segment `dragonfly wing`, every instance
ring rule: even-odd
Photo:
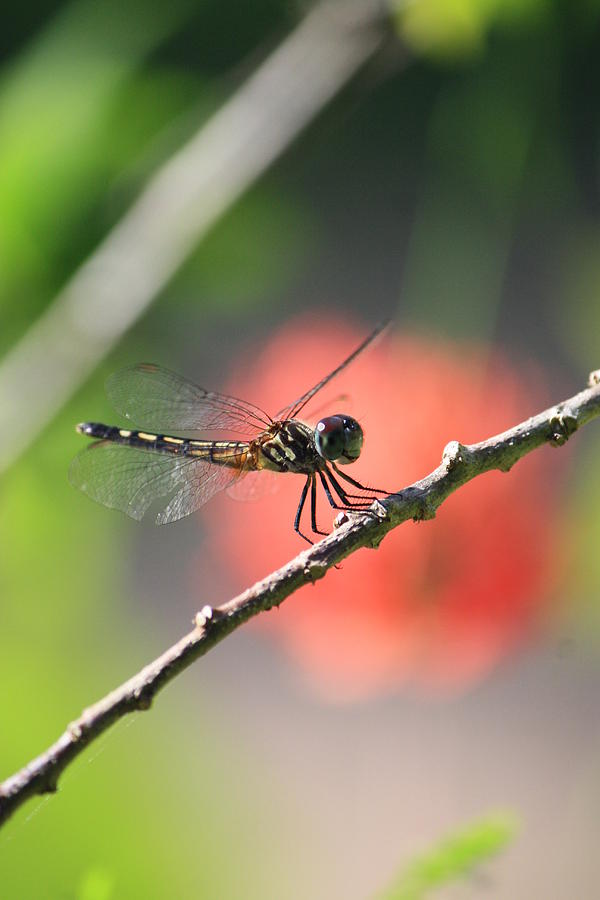
[[[309,401],[319,391],[344,369],[388,326],[389,322],[385,321],[377,326],[346,359],[341,362],[334,370],[330,372],[309,390],[290,405],[284,408],[277,413],[277,418],[293,418],[297,416],[300,411]]]
[[[227,494],[233,499],[237,501],[254,501],[273,494],[278,490],[281,483],[281,473],[263,469],[251,470],[242,478],[236,478],[227,488]]]
[[[190,514],[221,490],[241,477],[236,469],[211,464],[208,460],[191,457],[179,457],[116,444],[109,441],[98,441],[88,446],[74,458],[69,471],[69,479],[73,485],[101,504],[121,511],[137,520],[141,520],[151,505],[156,504],[157,509],[156,524],[164,524],[175,521]]]
[[[207,391],[190,381],[168,370],[153,364],[139,364],[119,371],[110,376],[106,383],[107,393],[115,409],[140,428],[160,433],[173,433],[193,437],[208,430],[225,430],[243,435],[253,435],[270,424],[270,419],[263,411],[251,404],[223,394]]]

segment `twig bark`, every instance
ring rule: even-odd
[[[465,446],[454,440],[444,448],[441,464],[425,478],[374,504],[371,510],[377,514],[343,515],[344,520],[333,533],[233,599],[218,607],[205,606],[197,616],[194,629],[129,680],[83,712],[48,749],[0,785],[0,825],[32,795],[56,792],[59,776],[72,760],[116,721],[130,712],[148,709],[157,693],[183,670],[248,619],[279,604],[299,587],[323,577],[330,568],[361,547],[375,548],[389,531],[409,519],[420,520],[433,518],[438,507],[456,489],[480,474],[495,469],[507,472],[519,459],[545,443],[561,447],[578,428],[600,415],[600,374],[600,369],[590,375],[587,389],[505,432],[478,443]]]

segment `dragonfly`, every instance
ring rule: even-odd
[[[365,435],[357,419],[340,412],[320,419],[314,428],[297,417],[311,399],[358,356],[388,324],[383,322],[342,362],[293,403],[279,411],[274,418],[254,404],[222,393],[208,391],[163,367],[148,362],[127,367],[108,377],[106,391],[114,408],[132,424],[131,429],[89,421],[76,425],[76,431],[94,440],[73,459],[68,475],[72,484],[101,505],[122,511],[135,520],[142,520],[152,505],[160,505],[155,520],[158,525],[174,522],[194,512],[218,492],[226,489],[234,496],[244,496],[238,486],[242,480],[248,484],[247,495],[260,493],[253,481],[268,472],[297,474],[305,477],[294,519],[294,531],[308,543],[314,543],[301,529],[302,515],[310,495],[310,518],[312,534],[325,535],[317,526],[317,488],[321,486],[331,507],[337,511],[368,512],[377,496],[389,492],[362,484],[341,469],[359,459]],[[208,440],[201,435],[214,430],[234,434],[236,439]]]

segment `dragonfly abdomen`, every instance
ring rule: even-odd
[[[124,429],[99,423],[82,423],[77,426],[77,431],[94,439],[107,441],[136,448],[179,456],[187,456],[205,459],[216,465],[239,469],[247,467],[249,446],[247,442],[231,441],[212,441],[188,439],[136,430]]]

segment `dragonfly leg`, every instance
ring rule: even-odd
[[[333,509],[341,509],[333,498],[331,491],[323,473],[320,469],[318,473],[322,485],[328,500]]]
[[[315,543],[311,540],[300,531],[300,522],[302,513],[306,500],[310,483],[311,483],[311,474],[307,478],[302,490],[294,522],[294,531],[302,538],[310,544]]]
[[[317,487],[316,476],[313,472],[311,476],[311,525],[313,533],[325,535],[328,533],[319,529],[317,525],[316,513],[317,507]]]
[[[332,461],[330,464],[339,477],[363,491],[367,491],[375,493],[389,494],[392,492],[382,489],[369,487],[365,486],[344,472]],[[356,495],[348,495],[352,497]]]
[[[337,489],[334,484],[334,491],[338,496],[342,503],[342,505],[335,500],[332,494],[324,472],[319,469],[319,476],[328,500],[331,506],[336,510],[349,511],[356,510],[366,512],[368,511],[367,502],[370,506],[371,500],[365,501],[363,505],[356,505],[350,504],[348,498],[339,494]],[[327,470],[327,474],[331,479],[331,473]]]
[[[327,476],[332,487],[335,493],[347,509],[364,509],[369,507],[375,501],[375,497],[360,495],[348,494],[343,486],[337,480],[331,471],[327,471]]]

